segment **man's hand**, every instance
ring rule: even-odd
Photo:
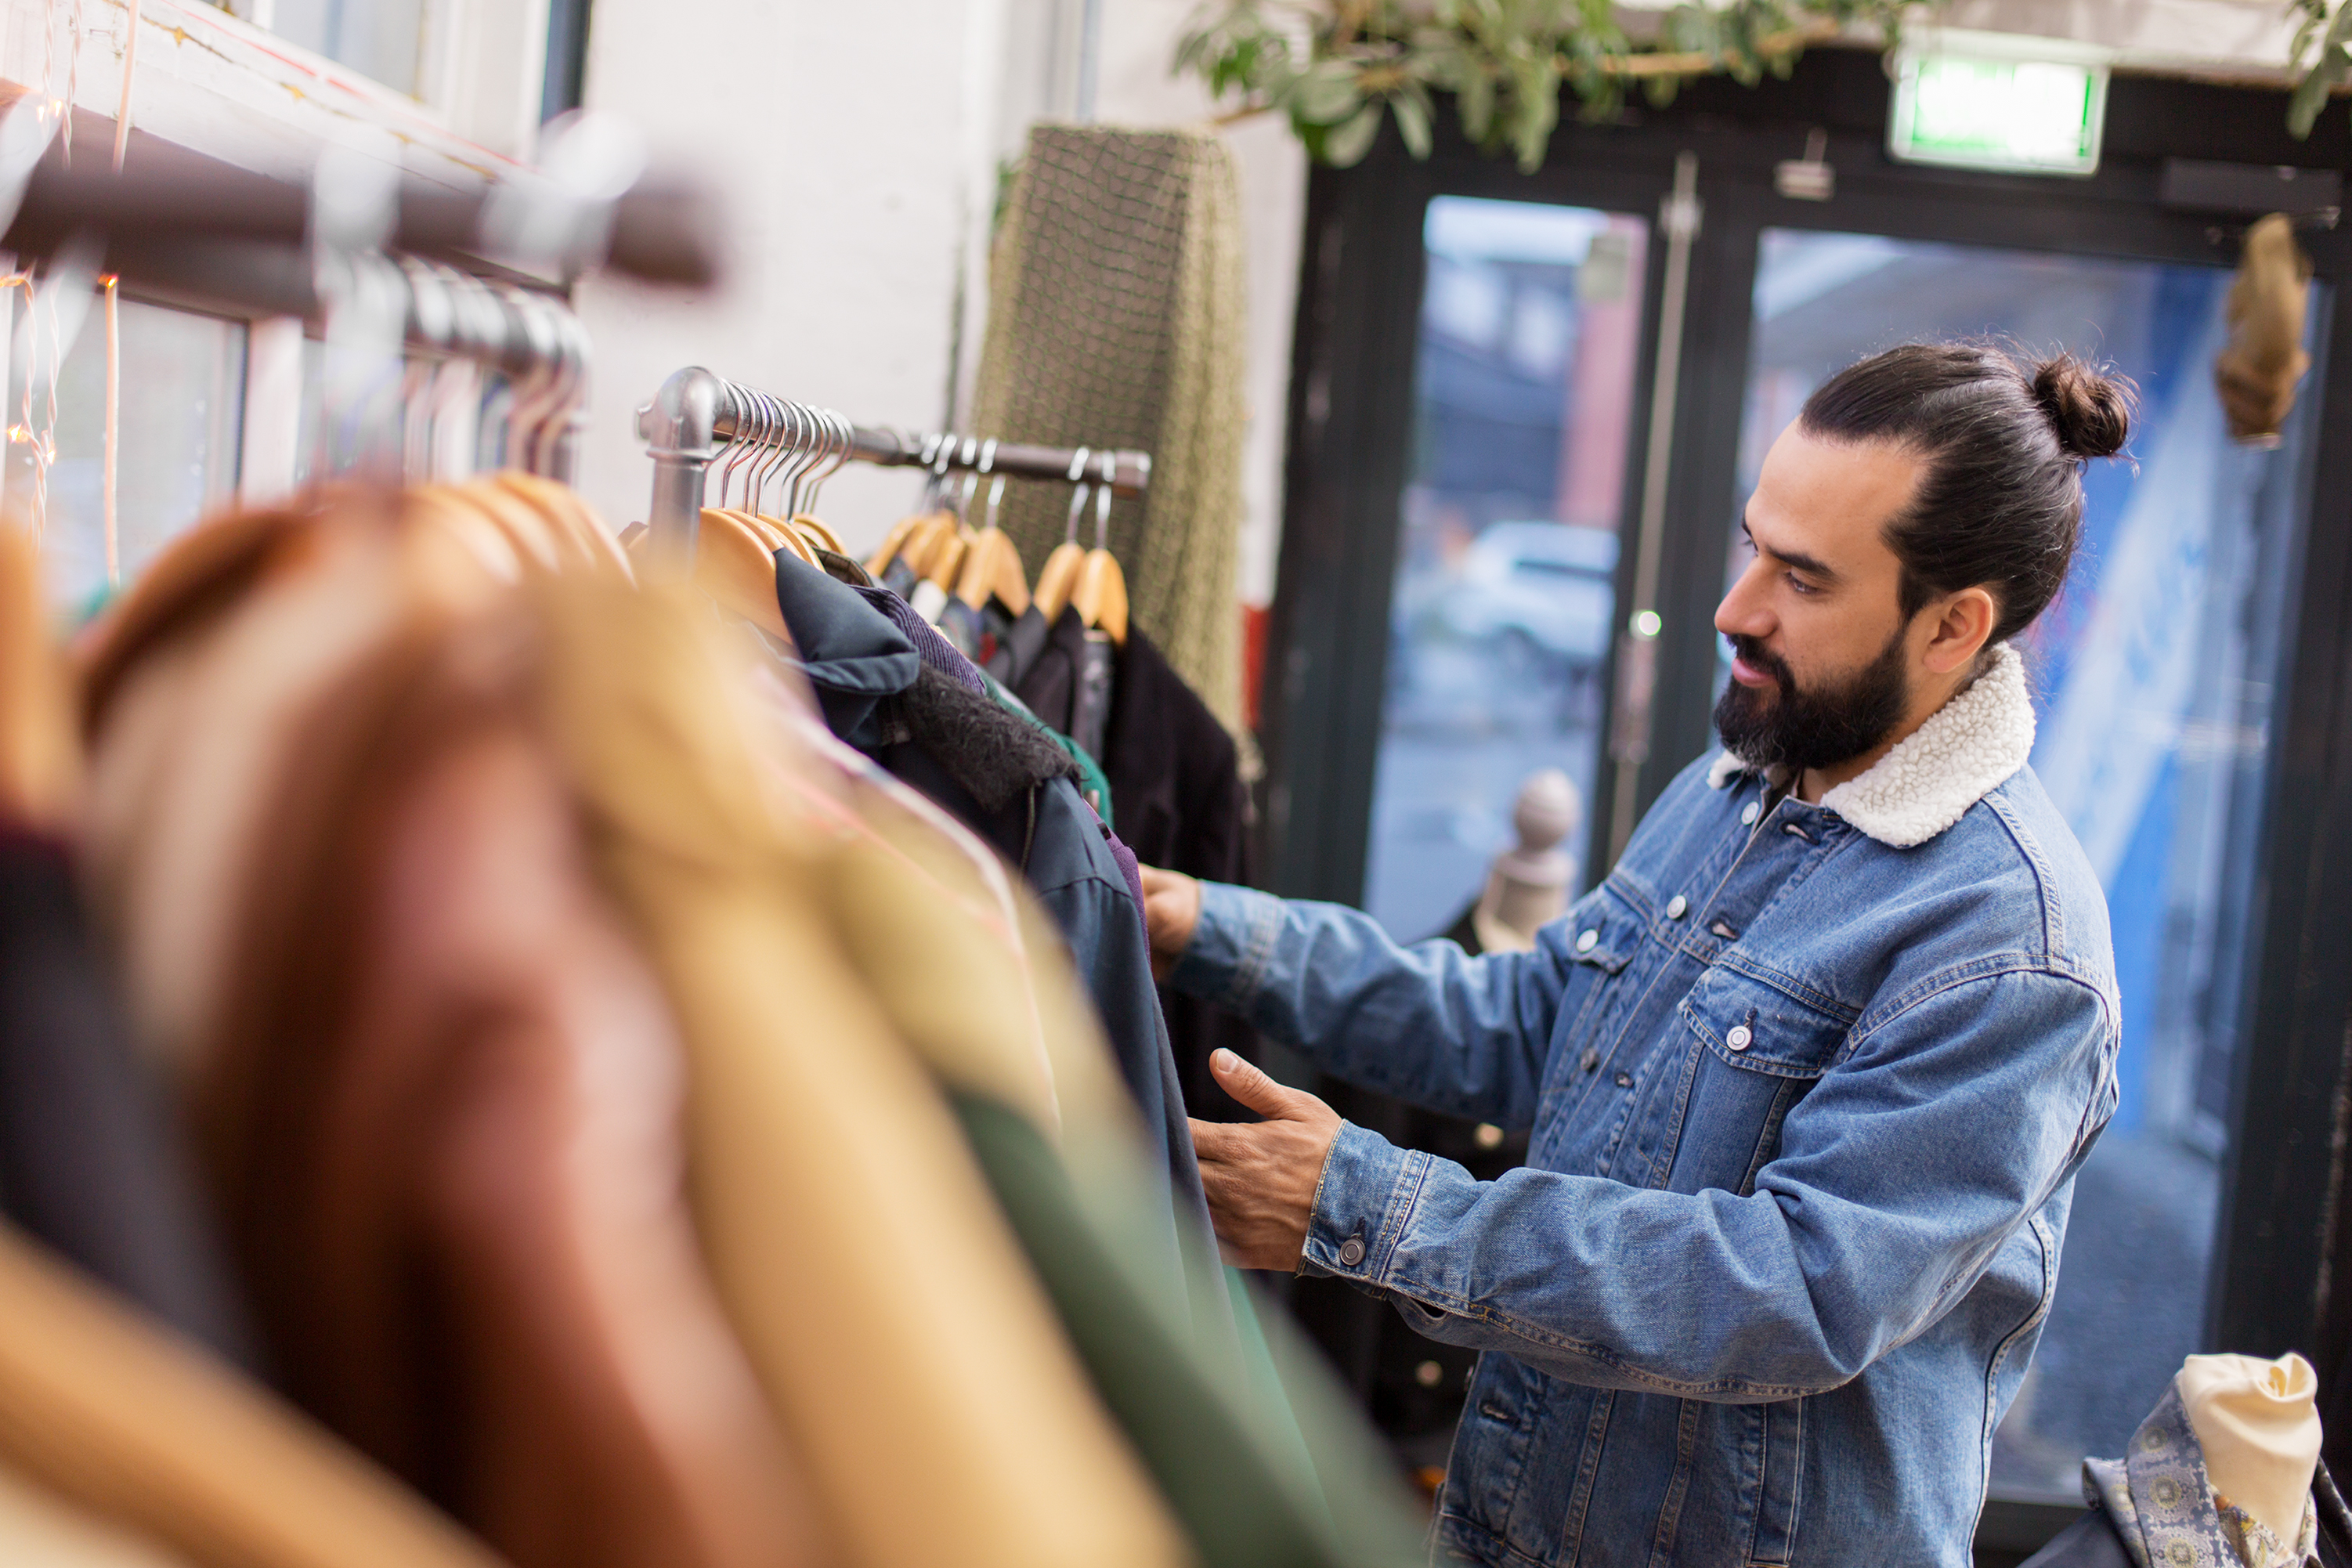
[[[1202,904],[1201,884],[1193,878],[1142,865],[1139,868],[1144,892],[1144,915],[1149,936],[1155,978],[1164,982],[1191,943],[1198,923]]]
[[[1227,1094],[1267,1119],[1256,1124],[1191,1122],[1212,1220],[1226,1261],[1243,1268],[1296,1272],[1299,1265],[1324,1163],[1343,1120],[1318,1098],[1284,1087],[1229,1050],[1219,1049],[1211,1058],[1212,1073]]]

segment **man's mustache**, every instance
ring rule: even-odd
[[[1759,641],[1744,634],[1727,634],[1727,639],[1741,660],[1751,668],[1770,675],[1783,696],[1794,691],[1793,674],[1784,660],[1763,647]]]

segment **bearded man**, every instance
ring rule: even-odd
[[[1444,941],[1401,949],[1359,912],[1145,872],[1154,951],[1179,987],[1232,1008],[1340,1078],[1439,1111],[1533,1131],[1528,1166],[1485,1184],[1453,1163],[1394,1146],[1223,1052],[1214,1070],[1262,1123],[1193,1126],[1211,1210],[1228,1258],[1245,1268],[1329,1273],[1386,1295],[1422,1334],[1481,1351],[1434,1523],[1436,1550],[1451,1559],[1499,1565],[1968,1565],[1996,1427],[2024,1376],[2053,1294],[2074,1174],[2115,1107],[2119,1014],[2103,891],[2027,763],[2034,720],[2017,637],[2062,587],[2080,529],[2085,462],[2120,451],[2128,428],[2124,388],[2069,355],[2030,365],[1981,344],[1911,344],[1856,363],[1821,386],[1769,454],[1743,523],[1755,554],[1716,617],[1736,657],[1716,718],[1725,746],[1669,785],[1606,878],[1527,952],[1470,958]]]

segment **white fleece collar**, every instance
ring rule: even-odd
[[[1986,671],[1863,774],[1827,792],[1820,802],[1874,839],[1895,848],[1924,843],[1955,824],[1972,805],[2025,765],[2034,740],[2035,723],[2021,654],[2003,645]],[[1728,752],[1717,758],[1709,772],[1709,785],[1720,789],[1737,775],[1761,771]]]

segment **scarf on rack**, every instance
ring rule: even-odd
[[[2339,1515],[2344,1508],[2324,1469],[2315,1477],[2315,1499],[2307,1501],[2297,1541],[2286,1543],[2242,1509],[2216,1494],[2208,1477],[2202,1447],[2174,1385],[2168,1382],[2162,1398],[2135,1433],[2122,1459],[2084,1458],[2083,1485],[2087,1502],[2104,1510],[2136,1568],[2297,1568],[2318,1560],[2318,1497],[2324,1493]]]
[[[1136,131],[1073,124],[1034,126],[992,255],[990,314],[976,391],[975,423],[1008,440],[1149,450],[1154,462],[1146,500],[1112,505],[1108,542],[1126,574],[1134,624],[1146,629],[1227,728],[1243,738],[1237,584],[1246,313],[1242,226],[1232,156],[1209,130]],[[1069,515],[1066,490],[1039,485],[1016,487],[1005,499],[999,522],[1034,565],[1064,539]],[[1079,542],[1093,543],[1091,515],[1079,522]]]

